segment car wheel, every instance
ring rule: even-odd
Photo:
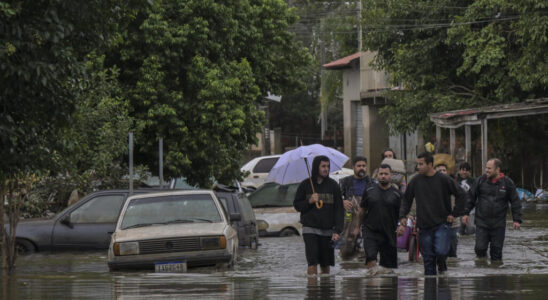
[[[36,251],[36,248],[33,243],[27,240],[16,240],[16,251],[21,255],[25,255],[33,253]]]
[[[280,232],[279,236],[282,237],[286,237],[296,235],[295,231],[291,228],[285,228],[281,231]]]
[[[258,247],[258,243],[256,237],[254,240],[253,238],[250,242],[250,248],[254,250],[256,250]]]

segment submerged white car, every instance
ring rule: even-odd
[[[231,226],[231,222],[238,221],[241,217],[238,213],[228,216],[223,207],[213,192],[208,190],[191,190],[167,192],[132,196],[127,199],[120,215],[115,232],[113,233],[108,253],[108,265],[110,270],[127,269],[151,269],[161,272],[175,272],[186,271],[187,266],[222,265],[233,266],[237,256],[238,240],[237,231]]]

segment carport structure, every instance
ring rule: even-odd
[[[436,126],[436,143],[439,144],[441,139],[441,128],[446,128],[450,129],[450,152],[453,157],[455,156],[455,129],[465,125],[465,143],[466,161],[470,161],[471,157],[471,125],[481,125],[481,145],[482,153],[481,157],[482,165],[484,167],[487,161],[488,131],[488,120],[513,117],[521,117],[548,113],[548,98],[541,98],[539,99],[530,99],[523,102],[482,107],[451,111],[442,112],[430,114],[430,119]]]

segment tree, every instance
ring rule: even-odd
[[[11,0],[0,3],[0,89],[0,184],[16,181],[10,186],[21,187],[17,182],[27,178],[18,174],[39,174],[53,168],[59,128],[69,125],[75,106],[75,101],[86,84],[85,55],[92,49],[100,49],[109,43],[114,32],[130,3],[126,1],[112,1],[86,0],[64,1],[60,0],[40,1]],[[19,205],[13,205],[15,211],[10,211],[10,230],[16,230]],[[6,258],[3,268],[7,270],[13,270],[14,257]],[[14,246],[9,242],[2,244],[3,253],[8,254],[7,249]],[[15,195],[12,199],[24,199],[16,195],[21,195],[23,191],[9,191]],[[11,251],[8,255],[17,255]]]
[[[403,90],[385,92],[389,104],[380,111],[387,119],[393,130],[403,133],[413,131],[417,128],[427,131],[432,126],[428,117],[429,113],[504,103],[513,103],[548,96],[548,57],[545,53],[548,43],[548,18],[546,1],[536,0],[518,1],[498,0],[458,1],[454,0],[430,1],[388,1],[366,0],[364,8],[364,28],[366,32],[366,45],[371,50],[377,51],[375,66],[390,73],[392,82],[396,85],[403,85]],[[548,145],[537,141],[544,141],[547,129],[546,115],[534,118],[522,119],[507,119],[491,123],[489,132],[490,143],[495,149],[494,153],[505,161],[524,166],[528,163],[546,168],[545,155]]]
[[[321,137],[320,118],[328,119],[326,129],[342,130],[341,90],[342,84],[342,73],[338,71],[324,71],[322,65],[358,51],[357,34],[358,15],[355,2],[341,1],[320,1],[298,0],[288,2],[298,11],[299,19],[291,28],[298,38],[309,50],[314,60],[313,64],[309,67],[305,78],[306,86],[301,90],[283,94],[282,103],[271,104],[272,110],[270,124],[274,127],[280,127],[284,136],[290,138],[301,138],[305,141],[319,141]]]
[[[263,121],[263,114],[257,107],[268,92],[275,93],[300,86],[305,66],[311,61],[305,48],[295,41],[288,28],[296,19],[295,13],[282,0],[252,1],[239,0],[226,4],[211,0],[189,1],[163,0],[137,12],[133,21],[124,30],[118,45],[109,55],[109,62],[121,70],[120,80],[131,102],[131,114],[143,127],[143,131],[136,136],[136,159],[147,164],[152,171],[157,169],[157,140],[162,137],[164,142],[166,177],[185,176],[190,184],[208,185],[212,177],[224,181],[239,177],[240,153],[257,140],[255,136]]]
[[[382,112],[394,129],[399,132],[409,132],[418,127],[425,129],[430,126],[428,114],[433,112],[499,103],[517,102],[530,98],[545,97],[548,92],[548,62],[543,50],[548,44],[546,37],[548,20],[545,1],[528,0],[519,3],[505,0],[491,1],[392,1],[366,0],[364,6],[364,24],[367,48],[378,52],[374,66],[390,73],[392,82],[397,85],[404,84],[404,91],[394,91],[384,94],[390,101]]]

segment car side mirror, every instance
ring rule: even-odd
[[[65,216],[60,220],[60,223],[70,228],[73,228],[73,226],[70,219],[70,214]]]
[[[239,213],[230,213],[230,222],[233,223],[231,222],[236,222],[241,221],[241,214]]]

